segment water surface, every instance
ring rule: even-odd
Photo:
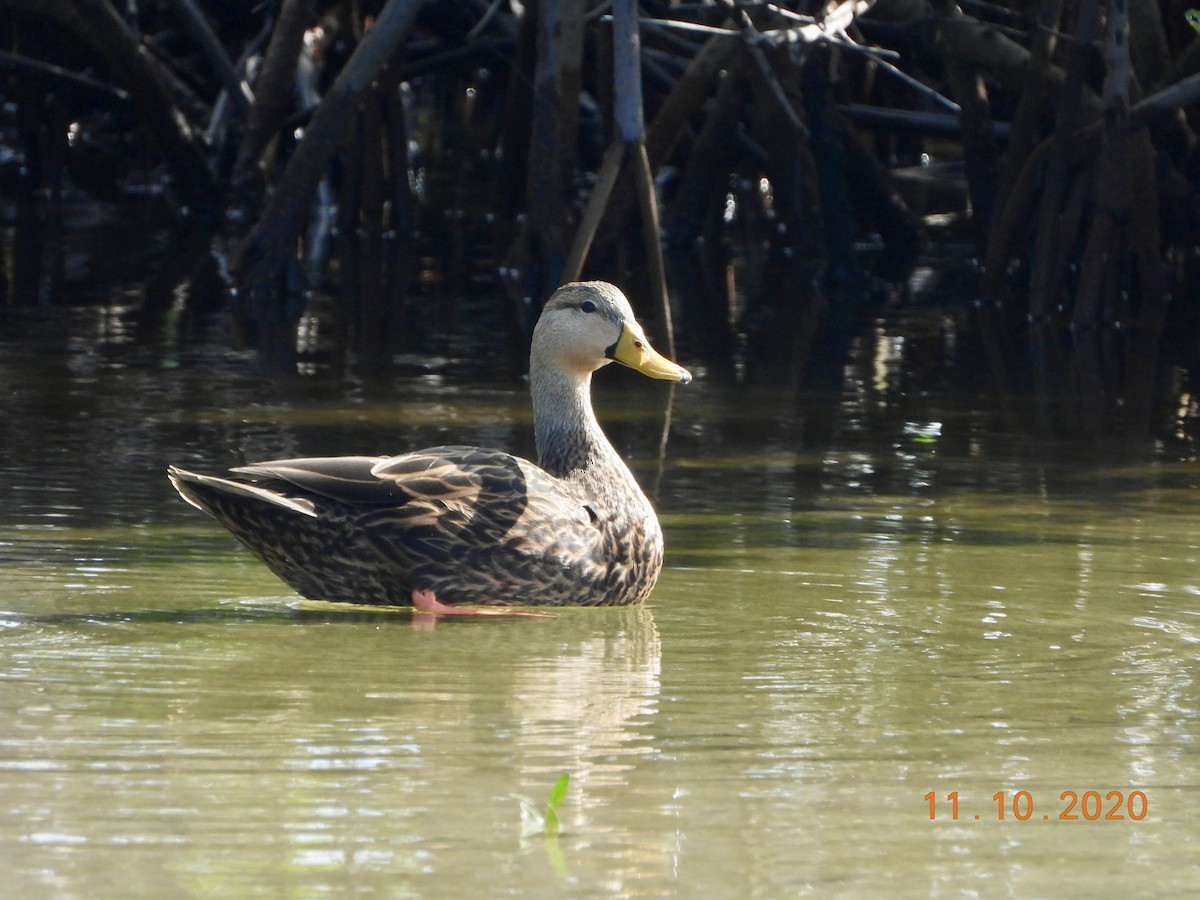
[[[646,608],[562,611],[554,618],[427,623],[409,614],[302,602],[209,520],[176,499],[161,472],[167,460],[208,469],[259,458],[320,453],[396,452],[453,439],[534,452],[523,385],[416,372],[378,384],[320,377],[282,384],[257,375],[249,359],[95,344],[54,322],[25,321],[0,336],[3,508],[0,512],[0,860],[5,895],[26,897],[167,896],[307,897],[352,890],[395,896],[904,896],[1193,895],[1200,886],[1198,708],[1200,478],[1185,440],[1116,447],[1036,429],[1012,402],[967,400],[950,373],[881,368],[878,346],[861,347],[836,398],[700,381],[674,392],[666,454],[659,456],[666,388],[619,371],[598,376],[600,418],[659,500],[668,546],[667,570]],[[517,794],[542,802],[560,773],[571,775],[560,836],[552,841],[523,827]]]

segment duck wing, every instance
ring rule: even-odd
[[[523,533],[545,526],[595,531],[596,516],[575,484],[556,478],[529,461],[502,451],[450,444],[390,457],[339,457],[272,460],[235,468],[231,471],[275,492],[319,504],[322,498],[363,513],[386,513],[396,526],[431,527],[456,532],[469,528],[478,532],[477,540],[510,538],[514,528]],[[587,535],[574,534],[576,542]]]
[[[397,489],[395,483],[378,479],[371,473],[375,466],[386,461],[386,457],[344,456],[340,457],[303,458],[266,461],[233,468],[232,472],[256,482],[275,481],[284,483],[276,486],[278,490],[287,490],[286,484],[308,493],[356,506],[375,506],[403,502],[408,496]]]

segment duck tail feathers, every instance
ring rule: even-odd
[[[212,515],[212,510],[206,503],[203,495],[207,492],[215,492],[267,503],[311,517],[317,518],[315,506],[311,500],[288,496],[258,485],[190,472],[175,466],[168,466],[167,473],[170,480],[183,499],[194,507]]]

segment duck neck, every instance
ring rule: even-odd
[[[632,478],[600,427],[593,410],[590,397],[591,373],[567,371],[559,368],[552,372],[545,366],[533,365],[530,372],[538,463],[544,470],[558,477],[584,483],[592,478]]]

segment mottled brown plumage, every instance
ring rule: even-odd
[[[614,359],[653,377],[687,382],[689,374],[650,349],[623,294],[609,283],[593,282],[564,285],[548,300],[534,333],[530,374],[539,465],[499,450],[462,446],[437,447],[392,457],[339,457],[271,461],[235,468],[230,478],[196,474],[171,466],[168,475],[185,500],[217,518],[295,590],[309,598],[386,605],[617,605],[643,602],[656,582],[663,560],[662,536],[654,510],[595,419],[590,400],[590,374]]]

